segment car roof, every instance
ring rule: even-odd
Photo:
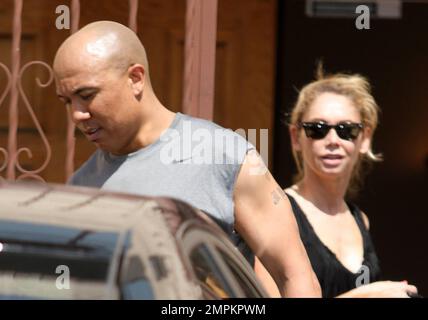
[[[128,259],[137,256],[145,263],[144,274],[152,282],[155,296],[165,299],[188,299],[202,296],[200,287],[189,281],[190,274],[187,265],[183,264],[181,251],[176,248],[189,226],[197,225],[201,228],[208,229],[215,238],[228,242],[220,221],[211,219],[204,213],[179,200],[166,197],[148,197],[107,191],[98,189],[45,183],[13,182],[0,180],[0,246],[3,241],[11,254],[25,252],[21,256],[22,261],[30,259],[29,253],[44,253],[52,248],[51,254],[45,257],[59,260],[79,272],[79,277],[91,280],[106,279],[107,291],[101,288],[92,294],[98,295],[106,291],[109,298],[116,297],[118,293],[114,284],[120,268],[119,264],[122,248],[126,250]],[[38,272],[49,274],[51,262],[46,264],[28,262],[16,265],[16,256],[11,270],[17,271],[22,264],[22,272],[35,265],[39,267]],[[126,272],[122,274],[125,283],[130,274]],[[77,295],[84,293],[86,298],[87,292],[78,291]],[[27,246],[26,250],[22,251],[23,246]],[[175,270],[168,273],[164,270]]]
[[[35,182],[18,182],[0,181],[0,219],[5,220],[32,223],[41,223],[65,228],[69,227],[94,231],[119,232],[132,227],[132,223],[136,216],[150,224],[151,216],[139,214],[149,208],[159,213],[164,219],[173,234],[183,222],[191,219],[198,223],[207,224],[218,230],[218,226],[203,213],[179,200],[165,197],[150,197],[114,192],[91,188]]]
[[[21,182],[4,182],[0,183],[0,241],[55,248],[67,251],[80,252],[86,256],[85,252],[90,255],[94,253],[107,257],[111,257],[120,245],[128,248],[139,247],[144,243],[145,248],[137,251],[156,255],[166,249],[165,253],[175,249],[176,233],[180,230],[185,230],[190,225],[197,225],[208,229],[220,237],[223,231],[207,215],[179,200],[162,197],[148,197],[110,192],[92,188],[75,187],[63,185]]]
[[[53,184],[0,181],[0,243],[30,246],[32,251],[53,248],[63,259],[68,258],[66,265],[74,263],[73,270],[80,270],[83,276],[87,268],[77,264],[97,257],[95,268],[100,266],[98,262],[104,262],[99,276],[107,279],[109,285],[113,283],[119,267],[117,263],[121,248],[125,248],[129,256],[138,255],[148,263],[155,265],[159,264],[173,268],[174,272],[165,277],[156,273],[165,268],[145,268],[146,276],[156,282],[156,296],[164,298],[188,298],[198,296],[200,288],[187,283],[188,272],[181,262],[180,254],[177,250],[176,233],[194,224],[204,227],[221,236],[221,229],[204,213],[179,200],[165,197],[148,197],[111,192],[97,189]],[[172,290],[173,284],[181,283],[181,292]],[[96,272],[90,272],[91,277]]]

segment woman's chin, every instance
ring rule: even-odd
[[[334,177],[334,178],[346,176],[347,175],[347,171],[345,167],[341,165],[337,165],[339,166],[322,166],[320,169],[321,173],[322,171],[323,176]]]
[[[336,159],[334,160],[326,160],[320,161],[317,163],[319,170],[325,174],[332,175],[336,176],[339,175],[345,176],[350,169],[349,170],[349,165],[350,163],[344,159]]]

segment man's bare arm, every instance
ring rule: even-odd
[[[264,165],[260,156],[255,151],[248,154],[238,176],[234,191],[235,211],[235,228],[244,239],[272,276],[280,290],[282,296],[293,297],[320,297],[321,293],[318,281],[314,274],[304,247],[301,241],[296,221],[292,212],[288,198]]]
[[[277,298],[281,297],[281,295],[275,282],[269,273],[257,257],[256,256],[255,261],[254,270],[256,274],[258,279],[261,283],[268,294],[270,298]]]

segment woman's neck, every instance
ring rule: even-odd
[[[349,177],[334,178],[328,179],[323,178],[309,171],[300,182],[293,188],[298,194],[311,203],[320,210],[328,214],[333,215],[347,211],[347,207],[344,199],[349,182]]]

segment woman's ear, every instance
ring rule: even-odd
[[[134,96],[139,97],[142,95],[144,89],[146,73],[145,72],[144,66],[140,64],[135,64],[131,66],[130,66],[128,70],[128,74],[129,82],[131,86]]]
[[[372,132],[371,128],[367,127],[363,129],[363,138],[362,143],[360,149],[360,153],[363,154],[367,154],[370,149],[372,136]]]
[[[299,128],[295,125],[290,125],[289,128],[290,137],[291,141],[291,145],[293,149],[293,150],[300,151],[301,149],[299,135]]]

